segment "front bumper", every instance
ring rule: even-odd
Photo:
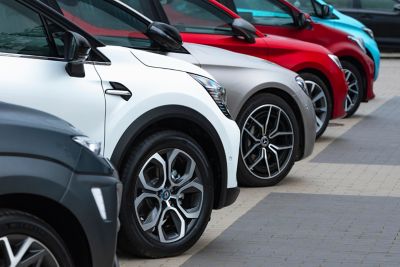
[[[119,229],[119,222],[118,217],[120,202],[121,185],[115,172],[112,176],[83,175],[75,174],[71,179],[69,188],[61,202],[65,206],[71,211],[80,223],[86,235],[91,255],[92,265],[98,267],[109,267],[114,265],[115,261],[117,237],[117,233]],[[92,192],[93,187],[101,190],[103,200],[105,209],[106,218],[102,218],[101,212]]]
[[[235,121],[225,118],[218,123],[223,127],[219,127],[215,130],[217,130],[219,137],[222,143],[225,155],[226,167],[226,180],[225,185],[223,182],[219,194],[219,198],[215,206],[213,207],[217,209],[225,207],[231,204],[235,201],[237,197],[236,193],[231,193],[237,190],[237,168],[239,156],[240,135],[240,131]]]
[[[311,155],[314,149],[316,137],[316,119],[314,107],[312,102],[310,98],[306,94],[298,94],[293,96],[295,97],[297,96],[298,105],[301,113],[303,124],[303,132],[304,136],[303,141],[303,151],[299,151],[298,155],[296,159],[297,161],[305,158]],[[295,83],[294,86],[298,86]]]

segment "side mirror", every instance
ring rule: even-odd
[[[324,4],[324,5],[321,6],[321,17],[323,18],[327,18],[332,16],[332,6]]]
[[[302,13],[301,12],[298,16],[298,24],[299,28],[310,29],[312,28],[311,20],[306,14]]]
[[[88,58],[91,50],[90,44],[84,37],[77,33],[68,31],[64,35],[63,40],[64,38],[64,50],[65,60],[68,62],[66,66],[66,70],[68,74],[72,77],[76,77],[81,78],[85,77],[84,64]]]
[[[400,13],[400,4],[395,4],[394,7],[393,6],[395,12]]]
[[[235,18],[232,24],[232,29],[235,36],[239,37],[243,37],[247,42],[251,43],[255,43],[255,36],[257,31],[255,27],[252,24],[245,20],[241,18]]]
[[[149,25],[149,26],[147,30],[146,35],[153,41],[159,45],[163,48],[170,51],[179,50],[182,46],[182,38],[178,30],[174,27],[170,25],[164,23],[158,22],[154,22]]]

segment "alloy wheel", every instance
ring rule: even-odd
[[[328,105],[327,98],[323,90],[320,85],[319,85],[313,81],[308,80],[306,81],[305,81],[307,88],[315,110],[316,116],[316,124],[317,132],[319,132],[328,118],[327,119],[328,109]]]
[[[2,258],[5,258],[6,266],[14,267],[23,266],[30,266],[53,267],[58,267],[60,266],[56,259],[50,250],[43,244],[37,240],[31,237],[24,235],[14,234],[6,236],[0,238],[0,255],[3,255]]]
[[[261,179],[271,179],[279,175],[285,169],[289,162],[294,149],[294,133],[292,124],[288,116],[283,109],[275,105],[263,105],[252,112],[246,119],[241,135],[241,156],[244,163],[249,172],[253,175]]]
[[[344,69],[344,70],[346,81],[348,85],[348,92],[346,97],[345,108],[346,112],[350,111],[358,101],[359,99],[360,92],[360,88],[359,83],[356,76],[353,72],[348,69]]]
[[[154,154],[146,161],[139,174],[139,178],[136,183],[136,193],[134,203],[135,212],[143,231],[153,239],[162,243],[170,243],[178,241],[185,237],[188,232],[193,228],[202,211],[204,190],[203,189],[203,181],[196,164],[193,158],[183,151],[179,149],[165,149]]]

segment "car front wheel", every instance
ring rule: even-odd
[[[161,131],[153,135],[150,135],[132,150],[122,170],[122,180],[124,188],[121,211],[121,229],[119,235],[119,247],[122,251],[136,256],[153,258],[168,257],[179,255],[194,245],[203,233],[209,221],[213,205],[213,188],[211,168],[205,155],[198,143],[189,136],[183,133],[175,131]]]
[[[294,163],[299,142],[299,132],[297,120],[291,107],[280,97],[270,94],[261,94],[250,99],[239,115],[238,121],[241,131],[241,138],[240,155],[238,171],[238,180],[241,185],[246,186],[271,186],[275,185],[285,178],[290,171]]]
[[[51,226],[34,216],[23,212],[12,210],[0,210],[0,266],[30,266],[53,267],[70,267],[74,266],[72,259],[64,243],[57,233],[53,230]]]
[[[362,77],[358,69],[351,63],[347,61],[342,61],[342,63],[345,75],[346,81],[348,85],[348,92],[346,97],[346,101],[345,108],[347,114],[346,117],[347,119],[356,113],[359,107],[364,96],[364,92],[363,83]]]
[[[304,79],[312,102],[315,110],[316,120],[316,137],[319,138],[325,131],[328,125],[331,118],[332,102],[331,96],[328,88],[324,81],[316,75],[311,73],[302,73],[300,76]]]

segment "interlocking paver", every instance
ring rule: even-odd
[[[218,251],[218,255],[224,258],[225,264],[237,262],[239,254],[247,260],[242,262],[243,266],[254,266],[252,261],[253,257],[257,263],[260,258],[264,258],[265,266],[274,266],[273,264],[279,262],[283,264],[306,262],[312,262],[325,266],[337,266],[343,264],[368,264],[391,263],[400,265],[400,253],[396,253],[390,250],[399,233],[400,211],[399,213],[400,198],[356,196],[334,196],[305,194],[272,193],[260,202],[238,220],[202,251],[191,257],[183,266],[189,266],[198,265],[198,261],[203,262]],[[232,236],[236,236],[241,231],[240,240],[232,241]],[[232,251],[231,246],[240,246],[239,253]],[[390,231],[383,231],[383,229],[390,229]],[[278,227],[278,223],[283,227]]]

